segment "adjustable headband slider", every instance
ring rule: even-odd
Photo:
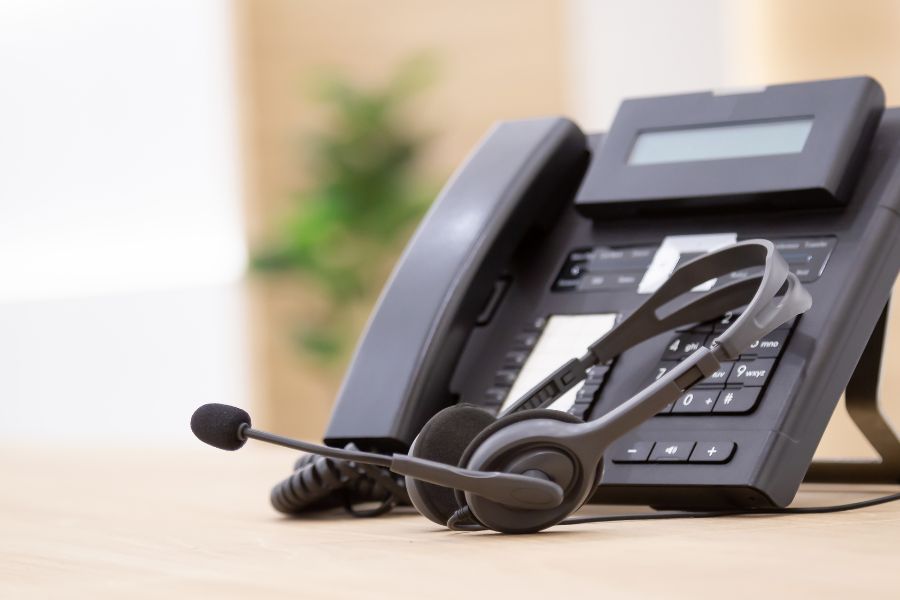
[[[713,351],[705,347],[701,347],[686,358],[683,362],[685,372],[676,376],[675,383],[682,391],[686,390],[700,381],[710,376],[718,370],[721,365],[720,361],[716,357]]]

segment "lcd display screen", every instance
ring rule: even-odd
[[[773,121],[762,121],[738,124],[718,125],[688,128],[648,131],[640,133],[636,139],[628,160],[628,165],[646,165],[767,156],[798,153],[802,151],[812,128],[813,121],[811,117]]]

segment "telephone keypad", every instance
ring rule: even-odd
[[[657,416],[688,416],[744,414],[754,410],[783,350],[796,319],[753,343],[737,361],[726,361],[709,377],[699,382],[672,405],[659,412]],[[717,335],[729,327],[740,316],[740,312],[729,312],[714,321],[694,326],[678,332],[667,344],[662,355],[651,376],[652,380],[658,379],[701,345],[709,346]]]

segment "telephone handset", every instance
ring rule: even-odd
[[[377,303],[340,390],[327,435],[327,443],[340,446],[350,442],[386,450],[406,448],[431,415],[453,402],[447,386],[470,329],[487,302],[498,300],[504,291],[497,278],[515,249],[541,220],[551,220],[562,210],[582,177],[588,156],[586,138],[572,122],[560,117],[499,124],[493,128],[440,194],[407,247]]]
[[[813,298],[813,308],[799,318],[757,339],[652,418],[608,448],[593,500],[695,509],[787,506],[809,469],[818,443],[841,394],[851,380],[873,375],[871,355],[877,358],[888,300],[900,263],[900,109],[885,109],[883,91],[874,79],[859,77],[773,86],[754,92],[731,94],[701,93],[624,101],[608,133],[585,135],[570,120],[555,118],[507,122],[493,128],[443,190],[410,243],[381,296],[346,376],[325,437],[327,445],[385,453],[406,451],[423,425],[441,409],[461,402],[501,416],[554,401],[550,408],[592,422],[613,413],[622,403],[747,315],[724,308],[716,320],[683,312],[683,307],[657,307],[664,327],[648,332],[638,345],[632,336],[584,372],[554,369],[608,332],[628,331],[620,325],[683,264],[709,251],[754,238],[769,239]],[[900,447],[894,439],[879,444],[884,460],[857,471],[872,481],[900,481]],[[696,293],[755,285],[760,269],[749,266],[697,286]],[[327,480],[336,488],[351,475],[332,465],[306,464],[311,482]],[[392,482],[370,471],[376,489],[389,490]],[[880,418],[872,395],[868,415]],[[275,503],[287,513],[303,507]]]

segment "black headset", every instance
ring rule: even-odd
[[[436,523],[460,530],[484,528],[506,533],[534,533],[559,523],[585,503],[601,478],[602,456],[611,443],[650,418],[698,382],[713,374],[723,361],[734,360],[755,341],[811,307],[811,298],[770,241],[749,239],[698,257],[680,267],[637,309],[588,348],[586,355],[569,361],[547,377],[497,418],[479,407],[463,404],[446,408],[432,417],[417,435],[408,454],[387,455],[321,446],[251,429],[249,414],[238,408],[212,403],[200,407],[192,416],[191,428],[200,440],[222,449],[235,450],[252,438],[332,458],[387,468],[406,477],[406,489],[416,510]],[[641,342],[679,326],[707,320],[745,305],[745,311],[707,347],[701,347],[653,383],[596,420],[586,422],[567,413],[545,408],[584,379],[590,367],[602,363]],[[712,279],[761,266],[764,272],[703,293],[700,297],[678,304],[677,299]]]

